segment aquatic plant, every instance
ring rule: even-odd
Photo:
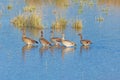
[[[16,27],[20,28],[20,29],[27,25],[27,19],[22,15],[20,15],[16,17],[11,20],[11,24],[12,22],[15,26]]]
[[[78,14],[82,14],[83,12],[83,7],[81,5],[78,9]]]
[[[34,13],[35,14],[31,14],[31,15],[28,19],[27,21],[29,21],[29,26],[35,28],[43,28],[42,24],[41,23],[42,19],[37,15]]]
[[[104,18],[100,16],[100,18],[99,16],[96,20],[99,22],[103,22],[104,20]]]
[[[40,37],[39,32],[40,34],[40,30],[44,30],[42,28],[40,29],[29,27],[25,30],[28,32],[29,35],[30,33],[31,37],[39,38]]]
[[[26,17],[22,15],[20,15],[12,19],[11,22],[18,28],[24,28],[22,27],[31,28],[39,28],[39,29],[43,28],[43,25],[41,23],[41,18],[37,15],[35,13],[31,14],[31,15]]]
[[[88,4],[89,7],[93,7],[94,6],[94,2],[93,1],[89,1]]]
[[[69,4],[70,6],[69,0],[54,0],[53,2],[57,7],[65,9],[68,8]]]
[[[52,28],[57,29],[65,30],[66,29],[67,21],[63,18],[61,18],[57,20],[56,19],[55,23],[52,24]]]
[[[34,6],[27,6],[23,8],[23,11],[28,12],[32,12],[36,10],[36,7]]]
[[[80,32],[82,30],[83,24],[82,26],[82,21],[80,20],[78,20],[74,22],[72,27],[74,27],[72,28],[76,30],[74,31]]]
[[[109,8],[108,10],[107,6],[106,8],[103,8],[102,11],[104,13],[107,15],[108,15]]]
[[[7,8],[9,10],[11,10],[13,8],[12,5],[8,5]]]

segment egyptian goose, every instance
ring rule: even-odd
[[[38,42],[37,41],[30,38],[26,37],[25,31],[26,30],[22,29],[23,34],[22,32],[22,38],[23,42],[27,44],[28,45],[32,45],[36,43],[38,44]]]
[[[67,47],[69,47],[76,46],[76,45],[74,42],[67,40],[65,40],[64,37],[66,35],[62,34],[62,44]]]
[[[51,31],[51,42],[55,43],[55,45],[59,45],[62,40],[61,38],[57,37],[53,37],[54,35],[53,31]]]
[[[51,43],[44,38],[43,35],[43,31],[41,31],[41,36],[39,40],[43,47],[44,46],[51,46]]]
[[[83,46],[88,46],[92,43],[91,42],[90,40],[83,40],[82,38],[82,34],[81,33],[77,35],[81,36],[80,37],[80,42],[81,42]]]

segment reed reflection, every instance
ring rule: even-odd
[[[39,46],[31,45],[27,45],[27,44],[23,46],[22,49],[22,56],[24,61],[26,61],[26,53],[32,50],[33,48],[37,48]]]
[[[67,54],[74,53],[75,48],[67,47],[62,46],[62,59],[64,59],[64,56]]]

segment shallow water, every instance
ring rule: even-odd
[[[62,46],[58,47],[53,46],[49,48],[45,48],[39,43],[38,45],[30,46],[26,46],[22,41],[22,34],[21,30],[15,27],[14,26],[10,21],[13,18],[19,14],[22,14],[22,9],[26,4],[24,1],[20,0],[13,0],[13,2],[9,0],[0,0],[1,6],[4,8],[1,8],[2,12],[2,16],[0,18],[0,79],[3,80],[57,80],[109,80],[119,80],[120,78],[119,74],[120,74],[120,40],[120,25],[119,21],[120,17],[120,6],[112,4],[108,6],[103,2],[103,4],[95,4],[93,7],[85,6],[82,13],[78,14],[79,3],[75,3],[71,4],[68,8],[54,8],[54,6],[50,5],[43,5],[42,8],[42,12],[44,16],[42,21],[46,28],[45,30],[44,28],[44,37],[48,40],[50,40],[50,36],[51,26],[54,21],[55,21],[55,17],[52,12],[52,10],[57,9],[61,16],[65,18],[68,22],[66,28],[63,32],[65,33],[65,39],[67,39],[73,41],[77,44],[77,48],[66,48]],[[89,39],[93,42],[92,43],[89,47],[85,47],[81,45],[79,36],[78,35],[81,31],[76,31],[76,30],[72,28],[72,19],[74,22],[77,18],[77,20],[82,20],[83,25],[82,32],[83,38],[85,39]],[[35,35],[27,30],[27,36],[28,36],[38,41],[39,41],[40,34],[39,31]],[[105,12],[100,11],[105,7],[109,8],[108,13],[108,14],[103,13]],[[7,6],[10,4],[14,5],[12,10],[7,10]],[[100,22],[96,20],[101,15],[104,19],[104,21]],[[55,36],[61,37],[61,33],[59,31],[55,31]]]

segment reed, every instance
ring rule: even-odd
[[[42,29],[43,27],[42,23],[41,22],[42,19],[36,14],[34,13],[30,15],[26,17],[27,16],[20,15],[12,19],[11,22],[12,23],[18,28],[20,28],[20,29],[24,27],[29,28],[33,28]]]
[[[24,28],[22,27],[27,25],[27,19],[22,15],[20,15],[16,17],[11,20],[11,24],[12,22],[14,26],[21,29],[22,28]]]
[[[74,31],[80,32],[82,30],[83,24],[82,26],[82,21],[80,20],[78,20],[74,22],[72,27],[74,27],[72,28],[76,30]]]
[[[64,30],[66,29],[67,21],[63,18],[59,18],[61,19],[56,20],[56,22],[52,24],[52,28]]]
[[[12,5],[8,5],[7,8],[8,10],[12,10],[13,6]]]
[[[27,6],[23,8],[23,11],[26,12],[32,12],[36,10],[36,7],[34,6]]]
[[[104,20],[104,18],[100,16],[100,18],[99,16],[96,20],[99,22],[103,22]]]

